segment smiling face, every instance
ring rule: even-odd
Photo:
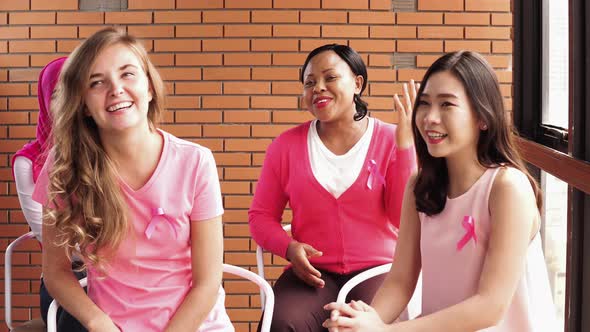
[[[90,76],[86,83],[84,98],[87,115],[92,117],[98,128],[101,135],[111,132],[117,132],[149,125],[147,114],[152,95],[148,78],[138,57],[130,48],[119,43],[106,47],[98,56],[90,69]]]
[[[303,76],[303,82],[304,86],[303,97],[309,111],[321,122],[331,122],[343,120],[351,122],[356,111],[355,105],[353,101],[354,95],[360,93],[363,85],[363,77],[360,75],[355,75],[346,62],[342,59],[333,51],[325,51],[316,55],[310,60],[305,69]]]
[[[443,157],[464,156],[470,158],[477,155],[477,144],[479,137],[479,122],[471,106],[462,82],[449,71],[443,71],[434,74],[429,78],[419,99],[415,117],[416,124],[421,136],[425,142],[429,153],[434,157]]]

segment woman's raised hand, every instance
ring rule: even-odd
[[[415,80],[410,80],[408,88],[408,83],[404,83],[403,88],[403,102],[396,93],[394,99],[394,109],[399,112],[398,124],[396,134],[396,143],[399,148],[408,148],[414,145],[413,139],[412,126],[411,122],[413,109],[417,96],[417,92],[420,88],[420,84],[413,81]]]

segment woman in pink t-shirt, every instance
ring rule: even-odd
[[[332,303],[325,307],[333,313],[324,325],[332,331],[424,331],[553,332],[558,330],[540,238],[542,196],[538,184],[528,172],[515,144],[497,78],[492,68],[480,54],[467,51],[457,51],[443,56],[434,62],[425,74],[415,105],[412,123],[418,157],[419,173],[408,182],[404,198],[399,239],[393,266],[370,306],[361,302],[341,305]],[[421,269],[422,271],[422,312],[419,318],[403,322],[396,321],[412,295]]]
[[[215,163],[210,150],[196,144],[179,139],[157,128],[157,121],[163,109],[164,85],[141,43],[124,32],[111,28],[106,28],[94,34],[75,49],[66,62],[55,93],[53,138],[54,146],[36,184],[33,198],[44,205],[43,244],[43,273],[47,288],[54,297],[82,326],[61,318],[57,329],[68,331],[234,331],[223,306],[224,294],[221,285],[223,244],[221,218],[223,211]],[[88,296],[71,273],[70,262],[73,255],[81,258],[88,271]]]

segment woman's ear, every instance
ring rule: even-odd
[[[362,92],[363,82],[364,84],[364,79],[362,75],[357,75],[355,78],[355,94],[359,94]]]

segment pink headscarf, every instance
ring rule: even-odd
[[[31,160],[33,164],[33,181],[36,182],[39,174],[44,164],[47,154],[48,149],[50,148],[48,139],[51,132],[52,123],[51,116],[49,109],[53,92],[57,83],[61,70],[67,57],[61,57],[52,61],[45,66],[40,73],[38,83],[38,91],[39,113],[36,131],[36,139],[28,143],[22,148],[16,152],[12,159],[12,163],[14,166],[14,159],[18,156],[22,156]]]

